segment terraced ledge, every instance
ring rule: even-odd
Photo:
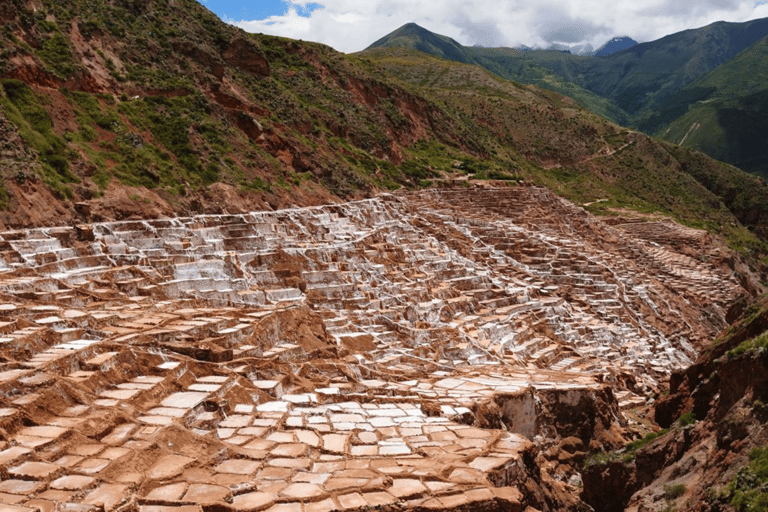
[[[672,370],[689,364],[703,344],[725,325],[726,308],[742,291],[728,270],[711,264],[719,250],[692,232],[655,226],[612,228],[542,188],[429,191],[321,207],[243,214],[111,223],[0,233],[0,506],[5,510],[140,510],[144,512],[210,510],[324,511],[369,509],[468,510],[579,509],[576,467],[553,464],[546,448],[566,443],[576,452],[622,442],[623,409],[641,403]],[[675,251],[676,243],[695,244],[712,258],[693,259]]]

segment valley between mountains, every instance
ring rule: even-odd
[[[484,64],[448,60],[393,43],[346,56],[322,45],[244,32],[225,24],[195,0],[10,0],[0,6],[0,176],[0,511],[90,511],[152,512],[494,511],[761,510],[766,501],[766,260],[768,186],[761,177],[600,117],[618,108],[580,85],[555,90],[507,80]],[[594,98],[599,115],[585,108],[584,98]]]

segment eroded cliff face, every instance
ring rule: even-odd
[[[538,509],[557,508],[557,498],[575,510],[588,510],[585,504],[572,499],[577,495],[576,489],[581,486],[581,467],[588,453],[616,449],[624,445],[630,438],[631,432],[609,385],[587,389],[536,389],[532,387],[515,394],[498,394],[491,403],[480,404],[475,413],[477,417],[476,425],[486,428],[500,428],[523,435],[534,442],[537,451],[531,454],[531,466],[540,468],[541,477],[521,486],[529,502]],[[547,497],[547,493],[553,493],[553,497]]]
[[[614,511],[622,510],[643,511],[665,510],[672,506],[687,510],[748,510],[746,501],[733,501],[739,493],[760,492],[761,480],[749,467],[756,451],[768,445],[768,409],[763,405],[768,397],[768,356],[761,341],[768,325],[767,299],[763,298],[745,308],[741,307],[742,314],[715,341],[693,365],[684,370],[673,373],[669,393],[661,396],[655,406],[656,421],[670,430],[632,454],[618,456],[607,462],[590,465],[584,472],[584,499],[597,510]]]

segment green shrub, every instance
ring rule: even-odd
[[[0,210],[7,210],[10,204],[10,195],[6,187],[4,182],[0,181]]]
[[[80,127],[80,134],[83,140],[91,142],[96,141],[98,137],[97,133],[92,127],[84,125]]]
[[[12,103],[34,131],[41,133],[49,133],[53,125],[52,121],[45,108],[42,106],[32,90],[27,84],[19,80],[11,79],[6,79],[1,82],[8,100]]]
[[[602,452],[597,452],[590,455],[585,459],[583,463],[584,467],[589,467],[598,465],[604,465],[610,462],[618,460],[618,456],[616,452],[604,452],[600,451]]]
[[[659,437],[667,433],[669,429],[663,429],[659,431],[647,434],[644,438],[637,440],[631,442],[626,445],[624,451],[626,453],[634,452],[650,443]]]
[[[90,39],[93,34],[103,29],[103,25],[99,21],[93,20],[88,20],[79,22],[79,29],[81,33],[86,39]]]
[[[52,131],[53,123],[45,108],[41,105],[39,99],[28,85],[18,80],[2,80],[1,83],[6,97],[0,97],[0,102],[5,108],[5,113],[7,117],[18,129],[20,136],[32,147],[40,153],[44,180],[60,197],[68,199],[72,197],[72,190],[63,183],[78,182],[78,178],[69,169],[69,157],[66,141]]]
[[[480,171],[476,172],[474,178],[481,180],[493,180],[516,181],[520,179],[519,176],[511,174],[507,172],[495,169]]]
[[[99,102],[99,99],[94,95],[86,93],[73,91],[70,96],[80,108],[78,116],[80,122],[85,125],[94,124],[105,130],[114,131],[120,122],[116,112],[108,109],[105,113]],[[111,95],[107,101],[113,101]]]
[[[685,494],[686,490],[686,485],[682,483],[677,484],[670,484],[664,486],[664,496],[667,501],[671,501],[676,499]]]
[[[768,446],[752,450],[749,454],[749,464],[739,470],[736,476],[730,483],[727,490],[727,496],[730,496],[730,505],[739,512],[756,512],[768,510]]]
[[[473,174],[484,171],[488,170],[488,163],[478,160],[470,159],[464,159],[458,167],[460,170],[464,171],[469,174]]]
[[[680,416],[678,420],[680,426],[682,427],[687,426],[693,424],[697,421],[695,415],[693,411],[689,411]]]
[[[749,455],[750,463],[750,467],[756,476],[762,480],[768,481],[768,447],[761,448],[757,448],[751,451]]]
[[[271,187],[270,183],[259,177],[254,177],[251,181],[247,182],[243,185],[245,189],[249,190],[258,191],[264,191],[269,192],[271,191]]]
[[[208,186],[214,183],[219,180],[219,175],[220,173],[218,165],[216,163],[210,162],[205,168],[201,175],[203,185]]]
[[[765,350],[768,346],[768,332],[765,332],[754,338],[745,341],[740,344],[726,353],[727,359],[734,359],[748,353],[752,353],[759,350]]]
[[[62,34],[58,32],[44,41],[38,53],[42,60],[52,68],[56,74],[63,78],[69,77],[74,71],[75,67],[72,55],[66,38]]]
[[[405,175],[414,183],[418,183],[423,180],[437,176],[437,173],[432,170],[426,165],[418,161],[410,160],[402,163],[400,168]]]

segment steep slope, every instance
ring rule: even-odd
[[[684,86],[725,62],[743,50],[754,44],[768,34],[768,18],[742,23],[718,22],[698,29],[688,30],[667,36],[656,41],[639,44],[625,51],[600,59],[593,59],[586,64],[575,61],[571,63],[584,78],[579,84],[600,95],[609,98],[630,115],[638,115],[643,111],[653,111]]]
[[[40,181],[56,193],[65,211],[40,211],[48,223],[181,212],[259,209],[273,206],[327,202],[336,197],[360,197],[381,189],[418,184],[419,178],[403,173],[397,165],[412,158],[404,149],[418,139],[445,141],[461,151],[484,154],[465,125],[386,77],[371,73],[354,61],[324,46],[265,36],[252,36],[225,24],[194,0],[71,2],[17,2],[2,4],[10,21],[3,34],[2,114],[36,155],[34,167],[4,176],[9,204],[2,221],[17,226],[43,220],[15,214],[25,201],[23,186]]]
[[[523,83],[536,85],[573,98],[583,106],[604,117],[620,123],[626,120],[623,112],[610,102],[576,84],[572,78],[555,73],[540,62],[550,58],[555,59],[575,57],[567,53],[547,50],[524,50],[509,48],[466,47],[449,38],[431,32],[413,23],[409,23],[372,44],[362,53],[379,48],[404,48],[416,50],[431,55],[459,62],[479,65],[503,78]]]
[[[605,118],[620,124],[626,124],[628,118],[624,111],[617,107],[611,99],[603,97],[583,86],[574,75],[582,72],[573,63],[583,61],[582,64],[591,61],[591,57],[573,55],[562,51],[538,50],[522,52],[505,48],[480,48],[475,47],[466,49],[477,58],[480,65],[503,78],[524,83],[536,85],[570,97],[586,108]],[[561,65],[564,61],[568,66]]]
[[[764,38],[756,44],[745,50],[729,61],[684,88],[659,111],[651,126],[660,126],[657,133],[669,141],[706,152],[717,159],[727,162],[768,179],[768,133],[765,129],[765,121],[768,108],[766,101],[768,84],[768,38]]]
[[[768,397],[768,358],[766,354],[768,335],[768,298],[763,297],[741,311],[740,317],[716,339],[691,367],[672,375],[669,393],[660,397],[655,408],[655,419],[665,430],[620,452],[592,458],[584,473],[584,498],[597,510],[661,511],[670,509],[698,511],[713,510],[763,511],[768,500],[768,451],[767,409],[764,403]]]

